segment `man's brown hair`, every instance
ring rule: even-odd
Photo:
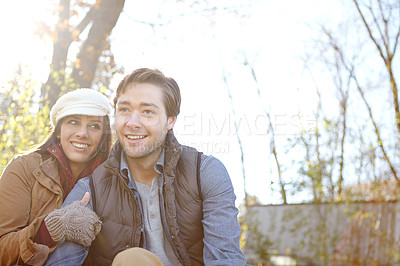
[[[160,71],[157,69],[144,68],[140,68],[135,70],[131,73],[126,76],[119,84],[117,88],[116,93],[114,100],[114,108],[121,93],[124,93],[128,86],[133,83],[147,83],[161,88],[163,92],[163,101],[166,111],[168,117],[175,116],[179,114],[180,110],[181,98],[179,86],[173,78],[167,77]]]

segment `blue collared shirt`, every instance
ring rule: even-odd
[[[132,176],[130,171],[129,170],[128,164],[123,150],[121,152],[120,173],[127,182],[128,184],[128,188],[130,188],[134,194],[137,199],[139,203],[140,208],[143,222],[145,219],[144,214],[143,203],[138,190],[137,185]],[[162,152],[155,166],[154,165],[154,170],[161,176],[163,175],[164,155],[164,151],[162,151]],[[143,243],[142,247],[145,248],[147,243],[146,238],[146,234],[143,234]],[[142,232],[145,232],[144,228],[142,228]]]
[[[203,207],[204,249],[203,255],[205,265],[246,265],[246,259],[240,248],[239,241],[241,232],[239,223],[237,218],[238,210],[235,205],[236,196],[228,173],[225,167],[219,160],[212,156],[202,155],[200,169],[200,178],[201,190],[203,198]],[[82,264],[87,254],[87,249],[74,243],[66,242],[66,244],[60,245],[49,257],[47,264],[70,260],[72,254],[76,254],[80,252],[85,255],[75,257],[80,261],[75,261],[76,264]],[[71,204],[74,200],[81,200],[86,191],[91,193],[88,176],[78,181],[74,188],[69,194],[64,203],[63,206]],[[122,158],[121,163],[121,174],[127,178],[128,186],[138,194],[136,185],[129,172],[126,161]],[[154,169],[161,174],[164,163],[164,155],[163,152]],[[92,210],[92,203],[90,199],[88,206]]]
[[[125,155],[123,150],[122,149],[121,153],[120,172],[122,176],[128,180],[128,187],[133,190],[137,192],[137,187],[135,181],[134,181],[130,172],[128,166]],[[159,174],[163,174],[164,158],[164,152],[163,150],[159,158],[154,167],[154,170]]]

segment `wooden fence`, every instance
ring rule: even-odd
[[[256,264],[262,262],[267,265],[272,257],[280,255],[289,256],[297,261],[297,265],[400,265],[400,202],[379,202],[324,204],[272,205],[254,206],[248,207],[245,217],[245,222],[247,226],[245,251],[250,263]]]

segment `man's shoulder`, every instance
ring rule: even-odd
[[[201,158],[200,171],[203,172],[210,169],[215,170],[227,171],[223,163],[217,158],[212,155],[201,154]]]
[[[182,164],[183,161],[186,164],[190,162],[192,163],[196,163],[197,158],[199,154],[199,153],[195,148],[188,146],[184,145],[180,145],[181,152],[179,158]],[[176,149],[171,153],[174,154],[179,154]]]
[[[203,153],[192,147],[184,145],[181,145],[182,149],[182,155],[184,158],[193,160],[193,162],[197,162],[197,156],[201,155],[200,170],[201,171],[202,171],[207,168],[211,167],[212,168],[224,169],[225,171],[225,167],[224,165],[219,159],[212,155],[208,155]]]
[[[195,148],[190,146],[180,144],[180,146],[183,154],[184,153],[190,153],[197,154],[198,152],[199,151]]]

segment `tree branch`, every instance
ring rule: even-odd
[[[271,116],[269,112],[265,109],[262,103],[261,104],[262,108],[268,119],[269,123],[269,127],[268,131],[271,135],[270,139],[271,151],[273,153],[275,161],[277,168],[280,187],[281,191],[281,195],[283,200],[283,204],[287,204],[287,197],[285,188],[285,184],[282,178],[281,167],[280,162],[279,164],[278,156],[275,143],[275,133],[273,128]],[[250,69],[250,71],[254,80],[257,85],[256,87],[258,95],[258,97],[261,103],[261,93],[260,89],[258,85],[258,79],[255,71],[253,65],[249,64],[247,58],[245,58],[245,65],[247,65]]]
[[[82,20],[75,28],[79,33],[79,34],[83,32],[90,22],[91,21],[93,20],[95,12],[96,7],[94,6],[93,5],[86,15]]]
[[[353,0],[354,3],[361,17],[366,28],[371,39],[377,48],[379,52],[382,59],[384,59],[385,63],[386,64],[387,64],[386,59],[384,55],[380,46],[373,35],[368,23],[367,22],[360,8],[357,0]]]
[[[369,116],[373,125],[377,139],[378,144],[389,167],[396,181],[400,184],[400,180],[397,175],[397,173],[392,164],[390,159],[387,154],[382,141],[379,129],[377,125],[373,116],[372,110],[368,102],[365,97],[364,93],[359,83],[357,78],[354,73],[354,66],[349,66],[345,59],[341,48],[339,48],[334,39],[329,33],[330,32],[325,31],[329,39],[329,42],[332,47],[339,56],[344,67],[349,72],[350,76],[355,83],[357,88],[366,107],[368,111]],[[396,115],[397,118],[397,112]]]

